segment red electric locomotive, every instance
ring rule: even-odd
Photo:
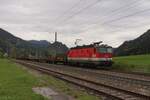
[[[90,65],[103,66],[111,66],[112,64],[112,47],[105,45],[101,45],[99,44],[103,42],[99,42],[89,45],[79,46],[72,48],[68,51],[67,58],[67,62],[71,64],[86,64]]]

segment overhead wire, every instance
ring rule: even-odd
[[[119,13],[117,14],[122,13],[122,10],[126,10],[136,7],[134,5],[140,2],[138,1],[140,0],[135,0],[132,2],[128,3],[128,5],[125,5],[115,9],[112,9],[112,10],[108,12],[106,10],[103,12],[107,12],[103,14],[105,14],[116,15],[114,14],[118,15],[116,14]],[[101,16],[96,16],[98,18]],[[106,17],[108,16],[103,16],[105,17],[103,19]],[[121,12],[118,12],[119,10]],[[130,8],[130,6],[131,6],[131,7]],[[115,12],[116,12],[116,13],[115,13]]]
[[[116,30],[108,31],[106,30],[106,31],[103,31],[103,32],[106,32],[106,33],[114,33],[114,32],[119,32],[123,30],[126,30],[127,27],[128,29],[132,29],[132,28],[138,28],[138,27],[144,26],[145,28],[146,26],[150,26],[150,22],[147,23],[140,23],[134,26],[125,26],[120,28],[118,28]],[[102,32],[102,31],[101,32]]]
[[[150,8],[149,8],[147,9],[146,9],[139,11],[133,13],[125,16],[122,16],[118,18],[112,20],[106,21],[100,24],[100,25],[104,25],[109,24],[113,22],[117,21],[131,17],[144,12],[150,11]],[[95,24],[95,25],[90,28],[92,28],[97,26],[99,24]],[[86,32],[89,28],[85,30]]]
[[[143,10],[135,12],[131,14],[119,17],[120,18],[113,19],[108,21],[104,21],[104,22],[100,24],[102,25],[106,25],[111,23],[117,21],[131,17],[140,13],[142,13],[150,10],[150,9],[143,9]],[[90,8],[95,5],[102,0],[99,0],[95,2],[89,5],[88,5],[85,7],[79,10],[78,12],[74,13],[73,14],[66,18],[62,21],[61,20],[61,24],[63,22],[65,22],[71,19],[82,12],[88,8]],[[131,7],[129,6],[126,7],[126,5],[118,8],[118,9],[111,10],[111,12],[117,12],[119,15],[118,11],[122,11],[122,9],[126,9],[124,10],[130,9],[134,7],[133,5],[134,5],[139,1],[137,0],[133,0],[135,1],[131,2],[130,6],[131,4]],[[97,25],[93,27],[95,27],[99,24],[95,24]],[[87,28],[85,31],[88,30]],[[73,8],[76,6],[72,7]],[[67,11],[64,13],[65,14]]]
[[[128,17],[136,15],[136,14],[148,11],[150,9],[146,9],[138,12],[133,13],[135,14],[131,14],[128,16],[124,16],[120,18],[113,20],[109,21],[112,22],[123,19],[124,17]],[[115,32],[119,32],[117,31],[124,29],[126,27],[123,27],[116,30],[110,31],[108,32],[110,33]],[[139,25],[128,27],[129,28],[135,28],[142,25],[143,24],[137,24]],[[107,22],[103,23],[104,25],[108,23],[108,24],[110,23]],[[134,2],[136,3],[137,2],[135,1],[131,3],[135,3]],[[150,25],[149,23],[146,25]],[[138,1],[137,3],[139,3]],[[105,32],[107,32],[106,30]],[[142,1],[143,1],[144,0],[142,0]],[[132,6],[132,8],[133,8],[133,7]],[[119,27],[119,26],[118,25],[118,27]],[[109,30],[109,29],[108,28],[108,30]]]
[[[117,12],[119,14],[117,11],[121,11],[119,10],[123,11],[121,10],[123,9],[127,10],[135,7],[134,5],[137,3],[139,3],[139,0],[135,0],[130,3],[129,4],[131,5],[125,5],[113,10],[110,11],[113,12],[112,15],[116,14],[114,13]],[[68,17],[69,18],[70,18],[74,17],[74,13],[73,15]],[[88,5],[87,7],[86,7],[83,9],[81,10],[83,10],[89,7]],[[65,22],[70,19],[65,19],[67,20],[64,20]],[[80,14],[80,12],[77,12],[77,14]],[[102,19],[104,20],[106,16]],[[95,4],[95,3],[94,2],[94,4]],[[91,3],[91,5],[92,5],[92,4]],[[76,15],[76,14],[75,13],[75,15]]]
[[[79,9],[79,11],[75,13],[72,14],[63,20],[59,23],[57,24],[60,24],[67,21],[71,20],[71,19],[79,14],[85,10],[87,10],[87,9],[92,7],[102,1],[103,0],[95,0],[97,1],[93,3],[88,5],[83,8]]]
[[[126,11],[132,8],[136,7],[137,4],[140,3],[139,0],[135,0],[132,2],[128,3],[128,4],[115,9],[113,9],[109,12],[105,13],[106,14],[110,14],[112,16],[110,17],[115,16],[121,14],[123,12],[124,14],[123,10],[127,10]],[[104,18],[100,18],[101,20],[105,20],[107,16],[102,17]],[[99,18],[99,17],[100,16],[96,17]],[[141,1],[142,0],[140,0],[140,1]],[[111,12],[112,13],[110,13],[110,12]]]
[[[117,11],[121,11],[122,13],[122,8],[124,10],[128,10],[135,7],[135,4],[136,6],[139,2],[139,0],[135,0],[129,3],[127,4],[129,5],[125,5],[115,9],[113,9],[110,11],[112,16],[114,15],[119,15],[120,12]],[[107,16],[102,17],[104,18],[100,18],[100,20],[105,20]],[[108,11],[106,14],[109,13]],[[115,12],[116,12],[116,13],[115,14]],[[118,13],[119,14],[117,14],[117,13]],[[89,20],[88,19],[88,21],[89,21]],[[82,24],[82,23],[81,22],[81,24]]]
[[[78,2],[73,5],[68,9],[64,12],[58,17],[54,20],[57,21],[63,17],[68,13],[80,5],[81,1],[82,1],[84,0],[79,0]]]

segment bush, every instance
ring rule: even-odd
[[[3,58],[3,54],[4,53],[0,52],[0,58]]]
[[[4,57],[4,53],[2,49],[0,47],[0,58],[3,58]]]

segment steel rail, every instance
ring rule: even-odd
[[[149,96],[147,96],[140,94],[135,93],[130,91],[124,90],[114,87],[99,83],[89,80],[85,79],[75,76],[71,75],[58,71],[54,70],[44,67],[42,67],[38,65],[32,63],[28,63],[23,61],[16,61],[16,62],[28,67],[30,67],[34,69],[42,72],[45,73],[52,75],[56,77],[67,81],[75,84],[89,89],[98,93],[102,93],[113,98],[119,99],[122,100],[126,99],[127,100],[132,100],[130,99],[139,100],[149,100],[150,98]]]
[[[58,65],[54,65],[52,66],[58,67],[62,67],[63,66],[63,68],[69,67],[67,68],[71,67],[71,69],[81,71],[92,73],[98,74],[102,76],[107,76],[107,78],[111,78],[109,79],[113,78],[117,79],[115,80],[130,82],[130,83],[139,84],[146,86],[150,86],[150,78],[148,77],[141,77],[141,75],[133,74],[129,73],[131,74],[127,73],[124,73],[112,71],[97,70],[90,69],[82,68],[77,67],[79,68],[68,66],[60,65],[62,66]],[[48,66],[53,64],[44,64],[46,63],[43,64],[42,62],[42,65],[45,65]],[[41,63],[37,63],[40,64],[41,64]]]

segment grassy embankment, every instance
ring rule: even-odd
[[[39,84],[39,83],[37,79],[33,76],[28,73],[27,72],[17,65],[5,59],[0,59],[0,100],[47,100],[43,98],[43,97],[32,92],[32,87],[40,85]]]
[[[114,62],[115,62],[113,66],[114,69],[126,71],[135,72],[150,73],[150,55],[137,55],[133,56],[130,56],[116,57],[113,58]]]
[[[63,92],[74,97],[78,100],[99,100],[98,98],[92,95],[90,95],[83,91],[80,91],[77,89],[72,88],[69,84],[65,82],[50,76],[46,75],[36,75],[32,73],[27,69],[23,69],[21,65],[16,64],[6,59],[0,59],[0,100],[45,100],[47,99],[37,94],[33,93],[32,88],[34,87],[51,86],[57,90],[58,91]]]

